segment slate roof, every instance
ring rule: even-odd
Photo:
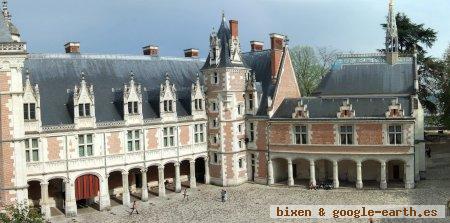
[[[12,42],[13,40],[11,36],[11,32],[9,26],[8,27],[8,22],[5,18],[3,14],[4,13],[0,13],[0,42]],[[14,28],[17,30],[15,27]]]
[[[337,118],[337,113],[346,98],[330,98],[308,97],[310,98],[289,99],[285,99],[273,116],[274,119],[291,119],[292,115],[300,100],[303,100],[303,104],[306,105],[309,112],[309,119],[328,119]],[[356,118],[385,118],[385,112],[388,111],[388,107],[396,97],[380,97],[366,98],[360,97],[362,98],[350,98],[349,101],[355,113]],[[404,115],[410,117],[412,112],[411,107],[411,102],[410,97],[398,97],[398,100],[401,106],[404,111]]]
[[[414,94],[414,65],[411,57],[401,57],[398,63],[394,65],[386,63],[384,54],[370,57],[338,58],[330,72],[324,77],[313,95],[317,96],[336,95],[365,95]]]
[[[220,63],[216,65],[214,64],[210,64],[210,57],[209,53],[208,56],[204,65],[202,69],[216,68],[221,67],[247,67],[245,63],[241,64],[235,64],[231,63],[231,59],[230,52],[229,43],[231,40],[231,32],[227,22],[224,16],[223,15],[220,27],[217,33],[217,36],[220,40],[221,47],[220,58]]]
[[[74,123],[70,106],[70,102],[74,86],[80,84],[80,75],[83,70],[86,74],[86,82],[94,86],[95,105],[97,122],[114,121],[123,120],[122,96],[124,83],[129,83],[130,78],[129,73],[133,71],[136,83],[141,84],[143,97],[143,119],[155,118],[159,117],[159,105],[160,85],[165,81],[165,73],[169,74],[170,81],[176,86],[178,99],[177,106],[177,112],[179,116],[185,116],[190,114],[191,110],[190,106],[191,86],[196,80],[196,76],[205,61],[199,59],[173,58],[142,56],[107,55],[61,54],[30,54],[26,61],[24,70],[29,69],[31,84],[38,84],[40,92],[42,122],[44,126],[48,125],[69,124]],[[204,80],[200,74],[202,84]]]

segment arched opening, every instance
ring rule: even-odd
[[[75,188],[75,196],[78,209],[86,209],[81,212],[86,212],[90,209],[100,210],[99,203],[100,193],[99,189],[100,187],[99,182],[99,178],[92,174],[88,174],[77,177],[74,184]]]
[[[38,181],[32,180],[34,181],[28,181],[28,203],[30,207],[35,208],[39,210],[41,209],[42,196],[41,195],[41,183]]]
[[[362,163],[362,177],[364,188],[372,188],[377,189],[380,187],[381,171],[380,173],[381,167],[381,165],[379,161],[373,160],[367,160],[363,162]]]
[[[357,176],[356,163],[355,161],[351,160],[342,160],[338,162],[338,175],[340,187],[350,187],[354,188],[355,186]]]
[[[274,159],[273,160],[272,158],[274,183],[278,183],[287,184],[288,176],[288,163],[286,159],[280,158],[276,158]]]
[[[130,191],[130,196],[131,194],[130,201],[132,202],[136,200],[140,200],[142,197],[142,188],[144,184],[142,176],[142,173],[140,168],[134,168],[128,171],[128,179]]]
[[[205,182],[205,159],[202,157],[200,157],[195,160],[195,170],[196,182],[204,184]]]
[[[332,186],[333,182],[333,162],[325,159],[315,160],[315,170],[316,184],[319,185],[322,183],[331,184]]]
[[[188,160],[184,160],[180,162],[180,177],[182,189],[183,187],[188,188],[190,187],[189,177],[190,171],[190,161]]]
[[[294,184],[297,185],[301,185],[307,187],[309,186],[310,178],[310,161],[302,158],[298,158],[298,159],[293,160],[292,164],[293,166],[293,170]]]
[[[147,183],[149,190],[149,199],[152,197],[157,197],[159,193],[158,182],[158,166],[154,165],[153,165],[147,168]]]
[[[166,163],[164,166],[164,183],[166,190],[166,194],[173,192],[175,192],[175,167],[174,163]]]
[[[405,176],[405,170],[404,168],[405,162],[401,160],[390,160],[386,165],[387,176],[387,180],[388,188],[404,188]]]
[[[110,197],[111,206],[115,206],[123,204],[122,195],[123,195],[122,178],[122,172],[120,171],[114,171],[109,174],[108,181],[108,186]]]
[[[65,215],[65,183],[63,179],[59,178],[57,178],[49,180],[48,189],[48,201],[49,203],[51,216]]]

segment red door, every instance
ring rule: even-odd
[[[97,196],[99,191],[99,181],[97,176],[89,174],[90,175],[84,175],[77,178],[75,182],[75,192],[76,200],[86,199],[93,198]]]

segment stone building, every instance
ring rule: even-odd
[[[270,49],[265,49],[261,41],[251,41],[251,52],[241,52],[238,21],[222,19],[219,29],[210,34],[210,48],[206,60],[200,58],[198,49],[186,49],[184,58],[160,57],[158,46],[150,45],[143,48],[143,55],[101,55],[81,53],[80,43],[70,42],[65,44],[65,54],[30,54],[11,20],[5,0],[0,18],[0,93],[1,146],[0,155],[0,204],[25,203],[39,207],[48,219],[53,208],[69,216],[75,216],[79,207],[94,205],[99,210],[109,209],[113,200],[129,206],[133,196],[145,201],[155,194],[163,197],[168,192],[180,192],[183,187],[195,188],[197,183],[231,186],[251,181],[263,184],[286,183],[291,186],[301,184],[315,184],[319,181],[332,180],[335,187],[349,185],[359,188],[376,184],[382,189],[402,183],[405,188],[413,188],[425,168],[423,137],[423,111],[417,97],[418,81],[415,55],[399,55],[397,34],[392,3],[390,5],[385,53],[340,55],[312,97],[302,97],[293,68],[286,35],[270,34]]]

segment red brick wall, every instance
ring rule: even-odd
[[[181,126],[180,129],[180,141],[181,145],[188,145],[189,143],[189,134],[190,136],[189,130],[189,126],[185,125],[187,126]]]
[[[272,124],[271,128],[270,129],[270,143],[273,144],[292,144],[291,135],[290,131],[291,125],[289,124]]]
[[[61,148],[57,137],[49,137],[48,139],[47,137],[47,141],[48,149],[47,147],[48,153],[48,160],[50,161],[59,160],[63,158],[61,157],[60,156],[60,150]]]
[[[148,149],[156,149],[158,145],[157,143],[156,132],[157,134],[157,130],[156,128],[152,128],[147,130]]]
[[[219,164],[215,165],[216,164],[211,164],[210,166],[209,164],[210,172],[210,176],[216,178],[220,178],[221,176],[221,166]]]
[[[312,124],[311,127],[312,135],[310,140],[311,144],[334,144],[334,138],[335,136],[334,131],[333,124]]]
[[[267,177],[267,161],[265,152],[261,152],[259,153],[258,168],[258,174],[257,172],[258,177]]]
[[[382,124],[359,124],[355,126],[357,127],[356,128],[358,144],[363,145],[376,145],[383,144],[382,137]]]
[[[109,134],[111,135],[107,137],[107,146],[109,154],[118,154],[122,152],[122,145],[120,141],[120,136],[119,132],[113,132]]]
[[[280,75],[276,89],[276,90],[273,101],[273,111],[276,111],[284,99],[289,98],[297,98],[301,96],[300,91],[298,87],[294,70],[292,65],[290,56],[289,51],[286,51],[287,54],[285,58],[284,69],[283,73]]]

